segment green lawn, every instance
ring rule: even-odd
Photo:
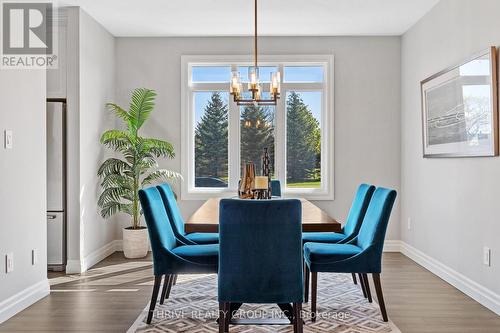
[[[316,181],[312,181],[296,182],[289,182],[287,183],[287,187],[294,188],[320,188],[321,184],[321,181],[317,180]]]

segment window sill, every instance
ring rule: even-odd
[[[207,200],[213,198],[233,198],[237,197],[237,189],[201,189],[199,190],[194,190],[188,191],[181,193],[181,200]],[[329,201],[334,200],[333,194],[324,192],[316,191],[287,191],[282,193],[282,198],[303,198],[310,201]]]

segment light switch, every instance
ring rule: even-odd
[[[484,247],[483,250],[483,264],[486,266],[490,267],[491,265],[491,249],[487,247]]]
[[[6,273],[9,273],[13,271],[14,269],[14,264],[13,259],[14,261],[13,254],[14,253],[7,253],[6,256]]]
[[[32,265],[36,265],[38,261],[38,251],[35,249],[33,249],[32,252]]]
[[[5,130],[4,136],[5,146],[6,149],[12,149],[13,147],[13,131],[11,130]]]

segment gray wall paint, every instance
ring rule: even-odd
[[[99,180],[97,176],[97,170],[106,156],[104,148],[99,144],[99,138],[103,131],[114,127],[114,116],[106,110],[105,104],[114,100],[115,86],[115,39],[111,34],[84,11],[80,9],[80,48],[79,52],[80,62],[80,162],[80,217],[81,231],[80,240],[83,244],[83,257],[104,246],[116,238],[115,225],[114,221],[106,221],[100,216],[97,201],[100,191]]]
[[[335,54],[335,200],[315,202],[331,215],[343,221],[347,214],[354,193],[360,182],[367,182],[399,189],[400,181],[400,37],[269,37],[260,39],[260,51],[264,54]],[[157,90],[158,94],[156,111],[152,114],[152,118],[145,128],[145,135],[157,136],[172,141],[178,154],[175,160],[162,162],[163,166],[180,171],[181,113],[181,100],[180,55],[227,54],[251,54],[252,39],[239,38],[117,38],[117,102],[127,107],[130,93],[134,88],[143,86]],[[399,203],[394,209],[387,239],[399,239]],[[180,205],[185,217],[189,216],[201,205],[201,201],[182,201]]]
[[[406,242],[476,282],[499,294],[500,264],[500,224],[497,207],[500,196],[500,159],[496,157],[490,158],[424,159],[422,153],[420,82],[428,76],[460,61],[483,49],[500,44],[500,22],[498,18],[500,2],[496,0],[443,0],[402,37],[402,208],[402,239]],[[492,248],[492,267],[482,266],[483,245]],[[412,229],[408,230],[405,224],[409,216],[412,220]]]
[[[46,267],[46,129],[46,76],[44,70],[5,70],[0,70],[0,130],[1,134],[0,157],[0,229],[0,303],[6,299],[47,278]],[[8,251],[14,253],[14,272],[5,274],[5,255]],[[13,130],[13,149],[9,150],[4,149],[4,129]],[[31,253],[32,249],[38,249],[38,264],[32,267]]]

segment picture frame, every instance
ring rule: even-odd
[[[457,65],[448,68],[427,78],[421,82],[423,158],[441,157],[466,157],[499,156],[498,137],[498,93],[497,70],[497,48],[493,46],[476,54]]]

